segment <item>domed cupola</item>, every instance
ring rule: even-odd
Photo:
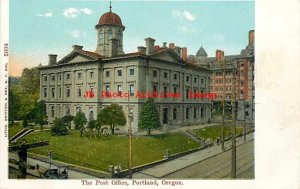
[[[123,49],[123,31],[125,30],[125,26],[122,23],[120,16],[115,13],[112,12],[112,7],[110,2],[110,8],[109,12],[104,13],[100,18],[97,25],[95,26],[97,33],[97,45],[96,52],[103,56],[108,57],[116,56],[117,55],[124,54]]]

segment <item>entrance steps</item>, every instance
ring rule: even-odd
[[[24,129],[9,139],[9,142],[16,143],[17,141],[18,140],[23,137],[29,134],[35,130],[32,129]]]

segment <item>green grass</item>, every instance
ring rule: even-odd
[[[15,135],[19,132],[24,129],[24,128],[21,123],[22,122],[15,122],[14,125],[10,125],[8,129],[10,130],[8,130],[9,134],[9,138],[10,138]]]
[[[199,139],[200,138],[203,139],[207,139],[209,138],[215,140],[219,136],[221,136],[221,125],[217,125],[215,126],[210,126],[200,129],[193,130],[193,133],[197,135]],[[231,133],[231,126],[225,126],[224,129],[225,138],[229,137],[229,133]],[[243,132],[243,128],[237,126],[236,129],[236,135],[241,134],[239,133]]]
[[[51,150],[53,154],[53,159],[82,166],[88,167],[104,171],[107,171],[109,165],[121,165],[123,169],[126,169],[128,164],[128,137],[124,136],[108,136],[94,137],[90,138],[85,136],[80,137],[79,132],[72,130],[70,134],[66,136],[51,136],[50,131],[36,132],[32,133],[26,136],[27,141],[30,142],[45,140],[49,141],[50,145],[45,147],[32,149],[29,152],[46,156],[49,150]],[[135,137],[132,138],[132,165],[136,166],[148,163],[162,159],[166,149],[169,149],[170,154],[174,154],[197,148],[198,144],[181,133],[172,133],[168,134],[165,134],[153,136]]]

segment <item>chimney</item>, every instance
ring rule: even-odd
[[[184,47],[182,49],[182,59],[185,61],[187,61],[187,49],[188,48]]]
[[[110,40],[109,38],[109,57],[112,57],[118,55],[118,42],[119,40],[115,38],[111,38]]]
[[[145,54],[146,51],[146,47],[140,46],[138,46],[138,52],[144,54]]]
[[[49,61],[48,65],[51,65],[56,64],[57,60],[57,55],[53,54],[49,54],[48,57],[49,55]]]
[[[174,43],[170,43],[169,46],[169,48],[174,49],[175,48],[175,44]]]
[[[220,50],[216,50],[216,61],[218,62],[222,60],[222,51]]]
[[[83,48],[83,46],[75,45],[71,46],[73,47],[73,50],[82,50]]]
[[[254,35],[254,30],[250,30],[248,35],[248,39],[249,43],[248,41],[249,45],[255,46],[254,45],[254,38],[255,40]]]
[[[148,37],[149,38],[145,38],[146,44],[146,55],[148,55],[154,52],[154,47],[155,39]]]
[[[155,52],[156,51],[160,49],[160,46],[159,45],[155,45],[154,48]]]
[[[167,42],[163,42],[163,44],[162,48],[166,48],[167,46],[166,47]]]

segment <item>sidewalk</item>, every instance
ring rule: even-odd
[[[156,129],[151,131],[151,134],[163,134],[167,132],[174,132],[190,130],[199,129],[210,126],[217,125],[216,123],[211,123],[209,124],[205,124],[190,126],[186,126],[178,127],[180,126],[174,127],[172,129],[171,125],[168,129],[163,128],[165,129]],[[140,136],[147,135],[147,131],[140,131],[133,134],[135,136]]]
[[[172,173],[196,163],[204,160],[208,158],[216,155],[222,153],[221,146],[222,145],[216,145],[211,147],[179,158],[170,161],[141,171],[133,174],[133,178],[161,178]],[[236,145],[238,146],[244,143],[243,138],[244,137],[238,137],[236,140]],[[254,140],[254,133],[247,134],[247,138],[246,142],[248,142],[252,140]],[[225,142],[225,150],[229,150],[231,147],[231,140]]]

